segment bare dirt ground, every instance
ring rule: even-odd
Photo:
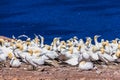
[[[27,69],[29,66],[25,64],[21,64],[23,65],[19,68],[11,68],[10,69],[9,64],[5,67],[2,67],[0,71],[0,80],[119,80],[120,78],[120,64],[118,65],[111,65],[107,66],[103,65],[95,65],[97,66],[97,70],[82,71],[77,67],[73,67],[66,65],[61,65],[58,67],[51,66],[47,65],[43,66],[39,66],[39,68],[38,69],[33,71],[34,70],[29,70]]]

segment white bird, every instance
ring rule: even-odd
[[[56,44],[57,48],[60,44],[60,41],[61,37],[56,37],[57,39]]]
[[[94,38],[95,45],[99,50],[101,46],[102,48],[102,43],[99,43],[98,41],[98,37],[99,39],[100,35],[95,35]]]
[[[63,48],[64,51],[61,52],[61,55],[65,55],[66,58],[71,58],[73,54],[73,46],[69,48],[64,50]]]
[[[30,55],[29,56],[25,56],[25,60],[26,60],[28,64],[32,65],[33,67],[37,67],[39,66],[35,63],[34,63],[32,59],[35,58]]]
[[[106,62],[104,63],[114,62],[115,60],[112,56],[107,53],[106,53],[104,48],[101,48],[99,52],[98,51],[98,55],[101,61]]]
[[[78,64],[80,60],[81,62],[82,58],[82,55],[80,53],[80,46],[76,47],[73,47],[73,52],[71,56],[72,57],[70,57],[65,61],[64,62],[70,65],[74,66]]]
[[[28,64],[28,60],[27,62],[25,58],[27,57],[25,56],[30,57],[31,57],[33,53],[33,51],[29,50],[28,51],[20,52],[16,55],[20,56],[18,57],[21,58],[22,62],[26,63],[27,64]]]
[[[6,62],[7,56],[7,54],[3,53],[1,49],[0,51],[0,63],[2,63]]]
[[[119,42],[118,47],[114,54],[112,54],[112,57],[117,60],[118,59],[120,58],[120,44]]]
[[[86,41],[85,46],[88,48],[90,48],[92,45],[91,41],[92,43],[92,41],[91,37],[86,37]]]
[[[83,58],[83,60],[88,61],[90,61],[90,56],[89,51],[86,50],[85,45],[81,45],[81,47],[80,52]]]
[[[40,46],[40,41],[39,37],[35,34],[34,33],[35,37],[31,42],[32,46]],[[41,37],[42,37],[42,36],[41,35]]]
[[[16,68],[20,67],[21,63],[20,60],[15,57],[13,57],[10,62],[10,67],[12,67]]]
[[[77,42],[81,45],[85,44],[84,43],[83,39],[79,39],[79,42]]]
[[[35,57],[37,58],[32,58],[32,62],[40,66],[41,65],[42,65],[46,62],[44,61],[49,59],[47,56],[43,55],[44,56]]]
[[[18,36],[18,38],[23,38],[21,37],[29,38],[27,35],[23,34],[23,35]]]
[[[64,62],[70,65],[74,66],[78,64],[79,58],[72,57],[74,58],[71,58],[65,61]]]
[[[81,61],[79,64],[78,68],[80,68],[82,70],[90,70],[94,68],[94,66],[92,62]]]
[[[111,52],[111,48],[108,40],[106,40],[105,45],[104,47],[106,52],[109,54],[111,54],[112,50]]]
[[[40,35],[39,36],[41,40],[40,45],[40,47],[44,47],[44,37]]]
[[[111,54],[112,56],[112,53],[116,53],[118,46],[117,40],[116,39],[111,41],[113,42],[111,44],[110,42]]]
[[[28,55],[24,57],[26,58],[25,59],[27,63],[27,64],[31,65],[33,68],[32,69],[34,70],[39,66],[44,64],[45,60],[50,59],[44,55],[42,56],[36,56]]]
[[[48,51],[45,55],[51,59],[54,59],[58,57],[59,56],[57,52],[53,51]]]
[[[61,52],[62,46],[66,46],[66,45],[65,41],[61,41],[57,48],[57,51]]]
[[[0,57],[1,61],[0,59],[1,62],[2,60],[5,61],[7,56],[8,56],[9,52],[10,53],[12,54],[12,50],[8,47],[4,46],[4,40],[2,39],[0,39],[0,44],[1,44],[0,48],[1,52]]]
[[[59,39],[58,38],[54,38],[52,44],[52,49],[55,51],[57,51],[57,42]]]
[[[78,40],[77,36],[74,36],[73,39],[73,46],[76,46],[78,44]]]
[[[6,47],[10,47],[10,42],[8,42],[7,39],[4,43],[5,48]]]
[[[98,51],[96,46],[91,47],[91,50],[89,52],[91,61],[98,61],[99,60]]]

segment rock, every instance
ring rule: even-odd
[[[28,71],[32,71],[37,70],[37,67],[31,65],[30,64],[27,68]]]
[[[20,80],[18,78],[14,78],[11,80]]]
[[[96,70],[97,75],[98,74],[101,74],[103,72],[100,70]]]

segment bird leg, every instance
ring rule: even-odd
[[[33,69],[33,70],[37,70],[37,67],[33,66],[32,65]]]
[[[28,70],[29,71],[33,71],[37,70],[37,67],[32,65],[28,65],[27,71]]]

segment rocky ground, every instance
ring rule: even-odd
[[[0,80],[119,80],[120,78],[120,64],[116,65],[111,65],[107,66],[103,65],[96,65],[97,69],[86,71],[82,71],[77,67],[73,67],[66,65],[61,65],[57,67],[51,66],[50,65],[40,66],[39,67],[37,70],[31,70],[27,67],[31,67],[29,65],[23,64],[22,65],[20,68],[11,68],[10,69],[9,64],[5,67],[1,67],[0,74]]]

